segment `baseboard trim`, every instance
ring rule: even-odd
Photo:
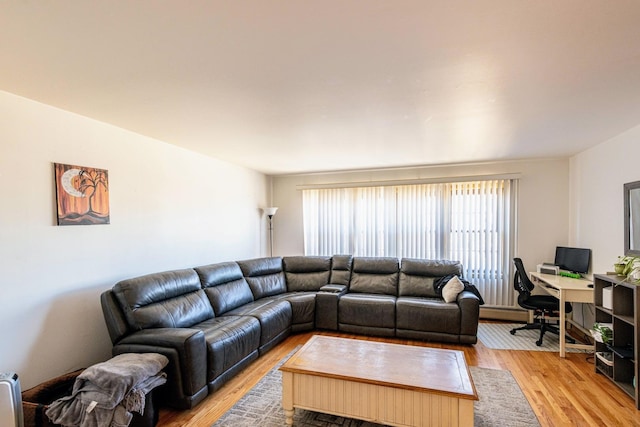
[[[486,307],[480,307],[480,319],[496,320],[500,320],[520,322],[527,322],[529,319],[529,312],[525,310],[514,308]]]

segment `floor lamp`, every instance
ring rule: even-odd
[[[264,212],[267,216],[269,220],[269,231],[270,251],[270,255],[272,258],[273,254],[273,234],[272,219],[274,215],[275,215],[278,208],[276,207],[266,207],[268,208],[264,208]]]

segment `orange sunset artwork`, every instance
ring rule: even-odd
[[[58,225],[82,225],[105,224],[110,224],[109,201],[108,170],[55,163],[55,172],[57,204]]]

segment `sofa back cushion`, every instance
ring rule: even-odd
[[[288,291],[317,291],[323,286],[329,283],[329,279],[331,270],[331,258],[318,256],[292,256],[283,258],[283,267],[285,274],[286,284]]]
[[[397,258],[385,257],[354,257],[352,273],[349,288],[349,292],[381,294],[397,296],[398,277],[399,269],[399,262]]]
[[[185,269],[151,274],[121,281],[113,287],[113,293],[122,308],[128,323],[132,330],[138,330],[152,328],[177,328],[188,327],[214,317],[213,309],[201,287],[200,281],[194,269]]]
[[[253,295],[249,286],[245,279],[239,266],[236,262],[226,262],[222,263],[208,265],[195,268],[207,296],[217,317],[231,310],[253,301]]]
[[[330,283],[333,284],[348,286],[350,281],[351,275],[353,257],[350,255],[334,255],[332,258],[331,270]]]
[[[240,261],[238,263],[246,280],[249,285],[255,300],[265,297],[279,294],[287,292],[284,274],[282,267],[282,258],[276,257],[270,258],[262,258]]]
[[[459,261],[415,259],[406,258],[402,259],[399,282],[399,296],[428,297],[439,297],[435,290],[435,282],[442,277],[452,274],[462,275],[462,266]]]

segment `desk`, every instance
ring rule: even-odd
[[[566,322],[568,321],[582,330],[582,326],[577,324],[571,319],[566,319],[565,302],[587,303],[594,304],[594,289],[587,286],[593,283],[585,279],[576,279],[562,276],[530,272],[532,282],[547,293],[558,298],[560,302],[560,332],[559,336],[560,348],[560,357],[565,357],[566,348],[576,348],[580,349],[595,350],[593,345],[565,343],[566,329]]]

